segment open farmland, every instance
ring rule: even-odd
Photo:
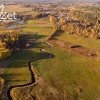
[[[72,100],[76,98],[77,99],[94,100],[94,99],[99,97],[100,92],[99,87],[99,80],[100,75],[99,73],[100,67],[99,69],[100,63],[100,62],[95,60],[93,60],[86,58],[80,56],[74,53],[69,52],[65,50],[63,50],[55,46],[53,46],[49,49],[47,49],[45,50],[55,55],[55,57],[51,59],[48,59],[34,62],[33,65],[37,73],[40,77],[39,81],[39,85],[32,89],[31,93],[35,96],[37,100],[38,100],[43,97],[46,100],[51,98],[52,96],[53,100],[58,99],[67,99],[65,98],[72,99]],[[33,32],[31,31],[38,32],[38,35],[47,35],[51,33],[46,34],[48,33],[45,34],[46,30],[41,29],[43,28],[38,28],[41,26],[36,24],[40,23],[40,20],[42,21],[43,19],[39,19],[39,23],[36,19],[36,21],[33,20],[33,22],[38,26],[34,28],[34,24],[33,23],[32,27],[30,21],[27,22],[32,28],[31,29],[27,27],[22,29],[25,33],[27,31]],[[26,97],[22,95],[25,93],[26,93],[25,90],[26,88],[28,89],[32,88],[30,86],[28,87],[22,88],[16,88],[12,90],[12,94],[13,98],[19,98],[19,97],[22,99]],[[34,52],[33,53],[33,55],[37,56],[44,55],[41,57],[45,57],[47,56],[43,54],[39,51],[40,52],[38,55],[37,51],[42,47],[37,48],[38,46],[38,45],[35,47],[30,49]],[[40,39],[36,41],[42,41],[44,40],[42,36]],[[19,96],[19,93],[21,92],[15,92],[17,91],[21,91],[23,90]],[[82,89],[82,91],[78,93],[79,89]],[[33,56],[33,59],[37,59],[38,58]],[[84,86],[84,84],[87,84],[87,86]],[[60,36],[61,36],[64,34],[62,33]],[[34,51],[35,49],[36,51],[35,53]],[[16,64],[18,64],[17,66],[20,64],[18,63]],[[28,51],[27,54],[29,55]],[[29,73],[27,76],[29,75],[30,77]],[[94,87],[98,87],[98,88],[96,88]],[[45,47],[44,45],[43,47]],[[19,67],[18,69],[20,69]],[[27,94],[29,94],[28,92]],[[24,76],[24,73],[23,74]],[[27,78],[28,80],[28,77]],[[90,95],[91,94],[93,95]]]
[[[18,5],[5,5],[5,11],[9,12],[16,12],[22,15],[19,21],[23,21],[21,24],[17,23],[13,23],[1,24],[0,29],[0,69],[0,100],[58,100],[99,100],[100,98],[100,45],[99,47],[100,41],[100,33],[99,10],[99,6],[88,7],[88,9],[84,8],[82,12],[80,10],[80,6],[78,9],[77,3],[65,3],[67,4],[57,2],[57,3],[53,2],[48,4],[45,1],[41,3],[34,3],[34,5],[25,3],[23,5],[19,3]],[[8,28],[8,26],[12,26],[17,28],[12,29]],[[88,5],[83,3],[78,2],[79,5]],[[95,14],[89,14],[90,12],[94,12],[95,9]],[[95,8],[93,11],[87,11],[92,9]],[[92,15],[91,19],[88,18]],[[45,10],[41,9],[45,7]],[[75,13],[75,19],[74,15]],[[84,14],[84,16],[81,15]],[[78,18],[79,15],[79,20]]]
[[[81,36],[73,35],[71,35],[62,31],[58,31],[54,36],[54,38],[58,39],[59,40],[60,40],[74,44],[83,46],[90,49],[94,50],[98,52],[100,52],[100,48],[99,43],[100,45],[100,40],[93,39],[85,38]]]
[[[4,11],[9,12],[7,13],[18,12],[32,12],[32,8],[23,7],[23,6],[19,4],[20,5],[6,5],[4,9]],[[12,10],[12,8],[13,8],[13,9]]]

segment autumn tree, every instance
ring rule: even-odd
[[[60,18],[60,24],[66,24],[66,20],[67,22],[66,18]]]

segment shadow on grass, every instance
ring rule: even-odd
[[[32,52],[28,53],[29,52],[22,54],[24,55],[16,54],[12,57],[12,61],[9,63],[7,68],[15,68],[28,67],[28,63],[29,61],[41,58],[48,56],[50,56],[48,54],[44,53],[35,53],[37,52],[31,53]],[[20,56],[21,56],[21,57],[20,58]]]
[[[32,45],[36,43],[37,40],[46,38],[48,35],[38,35],[38,33],[34,32],[36,33],[31,33],[21,34],[19,38],[19,40],[20,48],[24,48],[27,43],[33,44]]]
[[[53,35],[53,38],[55,38],[60,36],[65,32],[60,30],[56,32],[57,33]]]
[[[50,56],[49,54],[45,52],[41,52],[40,49],[46,47],[48,47],[44,44],[40,44],[36,45],[30,48],[28,48],[24,50],[17,52],[11,56],[11,60],[8,64],[8,67],[6,68],[15,68],[28,67],[28,63],[29,61],[38,59]]]
[[[25,34],[20,34],[19,40],[20,39],[26,40],[29,39],[33,39],[34,38],[34,34],[36,33],[29,33]]]
[[[10,62],[6,62],[9,64],[7,64],[7,68],[15,68],[28,67],[28,63],[29,61],[41,58],[49,56],[50,55],[45,52],[41,52],[40,49],[41,48],[43,48],[47,46],[44,44],[37,44],[39,45],[34,45],[33,47],[22,50],[17,52],[13,54],[12,55],[10,59],[12,59],[8,61]],[[4,68],[3,65],[5,62],[3,63],[2,61],[2,66],[1,64],[0,68]]]
[[[47,37],[49,35],[38,35],[38,39]]]
[[[16,82],[24,81],[23,82],[23,83],[27,81],[28,80],[18,80],[14,79],[16,80],[10,80],[8,77],[6,80],[6,83],[10,83],[11,81]]]
[[[0,75],[6,80],[6,83],[13,81],[17,82],[21,81],[19,80],[13,79],[14,77],[18,76],[19,77],[23,74],[17,73],[10,73],[8,74],[4,74]],[[26,81],[27,80],[20,80],[22,81]],[[11,77],[13,76],[13,78]]]
[[[20,46],[23,47],[24,47],[24,45],[28,42],[26,41],[33,40],[35,41],[36,39],[34,36],[35,33],[28,33],[26,34],[20,34],[19,41]]]

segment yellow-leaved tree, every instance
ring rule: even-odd
[[[4,60],[11,56],[11,51],[8,49],[0,48],[0,60]]]

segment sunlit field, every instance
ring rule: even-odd
[[[86,38],[85,37],[79,36],[72,34],[73,35],[63,32],[64,31],[59,31],[55,34],[54,38],[56,38],[63,41],[72,43],[73,44],[80,45],[90,49],[94,50],[98,52],[100,52],[100,48],[99,43],[100,45],[100,40],[98,39],[99,40]]]
[[[21,1],[16,1],[16,3],[13,2],[9,3],[4,2],[5,7],[4,10],[9,13],[13,13],[15,12],[19,14],[18,22],[23,22],[21,23],[14,22],[6,23],[1,22],[0,27],[0,84],[0,100],[59,100],[100,100],[100,45],[100,18],[99,20],[100,14],[100,5],[96,2],[68,2],[64,1],[60,2],[51,2],[53,1],[45,2],[39,2],[41,1],[33,2],[25,1],[21,3]],[[9,28],[13,26],[15,28]]]
[[[87,58],[82,57],[77,54],[66,51],[54,46],[49,49],[47,49],[45,50],[55,55],[55,57],[50,59],[43,60],[34,62],[33,65],[37,73],[40,77],[39,85],[34,88],[33,89],[31,93],[36,96],[37,100],[40,98],[50,99],[52,96],[53,100],[58,99],[62,99],[66,98],[71,99],[78,99],[93,100],[96,98],[98,98],[100,93],[99,86],[100,82],[99,81],[100,74],[99,73],[100,67],[99,69],[100,64],[99,61],[91,60]],[[46,53],[39,53],[39,48],[42,48],[37,46],[30,49],[25,49],[27,50],[22,52],[27,52],[27,56],[28,55],[26,59],[29,61],[28,59],[29,59],[33,57],[33,59],[37,59],[37,57],[46,57]],[[43,28],[39,26],[35,27],[34,24],[31,26],[31,21],[26,22],[32,27],[32,28],[27,27],[22,29],[24,32],[28,32],[28,31],[32,32],[33,31],[38,32],[38,35],[44,35],[42,34],[48,35],[50,33],[46,34],[45,34],[46,30],[47,29],[43,30]],[[24,97],[26,97],[22,95],[27,92],[24,91],[26,88],[29,89],[30,89],[30,85],[29,87],[22,88],[17,88],[12,90],[12,94],[13,98],[19,98],[19,97],[23,100]],[[22,64],[21,66],[24,66],[24,70],[26,70],[25,72],[23,70],[23,75],[22,79],[17,78],[20,80],[24,79],[28,80],[30,76],[30,75],[27,70],[27,64],[24,63],[25,65]],[[66,33],[61,33],[59,37],[58,38],[64,35]],[[42,41],[46,38],[42,39],[42,37],[37,41]],[[35,22],[33,19],[33,23],[34,21],[36,25],[38,23],[37,19]],[[82,91],[78,93],[78,89],[82,89]],[[20,66],[20,63],[17,62],[17,66]],[[32,53],[31,53],[27,51],[32,50]],[[23,92],[17,92],[15,91],[21,91],[23,90]],[[20,51],[20,55],[19,56],[22,55]],[[30,55],[34,55],[32,56],[30,58]],[[78,42],[79,44],[78,39],[76,42]],[[44,19],[40,19],[38,20],[42,20]],[[87,39],[88,41],[91,39]],[[26,75],[28,76],[26,79]],[[72,43],[76,43],[74,42],[72,42]],[[19,70],[21,69],[19,68],[18,68]],[[27,74],[25,73],[27,71]],[[35,52],[33,51],[36,50]],[[23,59],[24,55],[22,58]],[[89,41],[88,43],[90,43]],[[43,47],[45,47],[44,45]],[[18,58],[20,57],[16,57]],[[21,80],[20,82],[22,82]],[[40,21],[39,22],[40,24]],[[25,55],[26,57],[26,54]],[[85,85],[86,84],[88,85]]]

